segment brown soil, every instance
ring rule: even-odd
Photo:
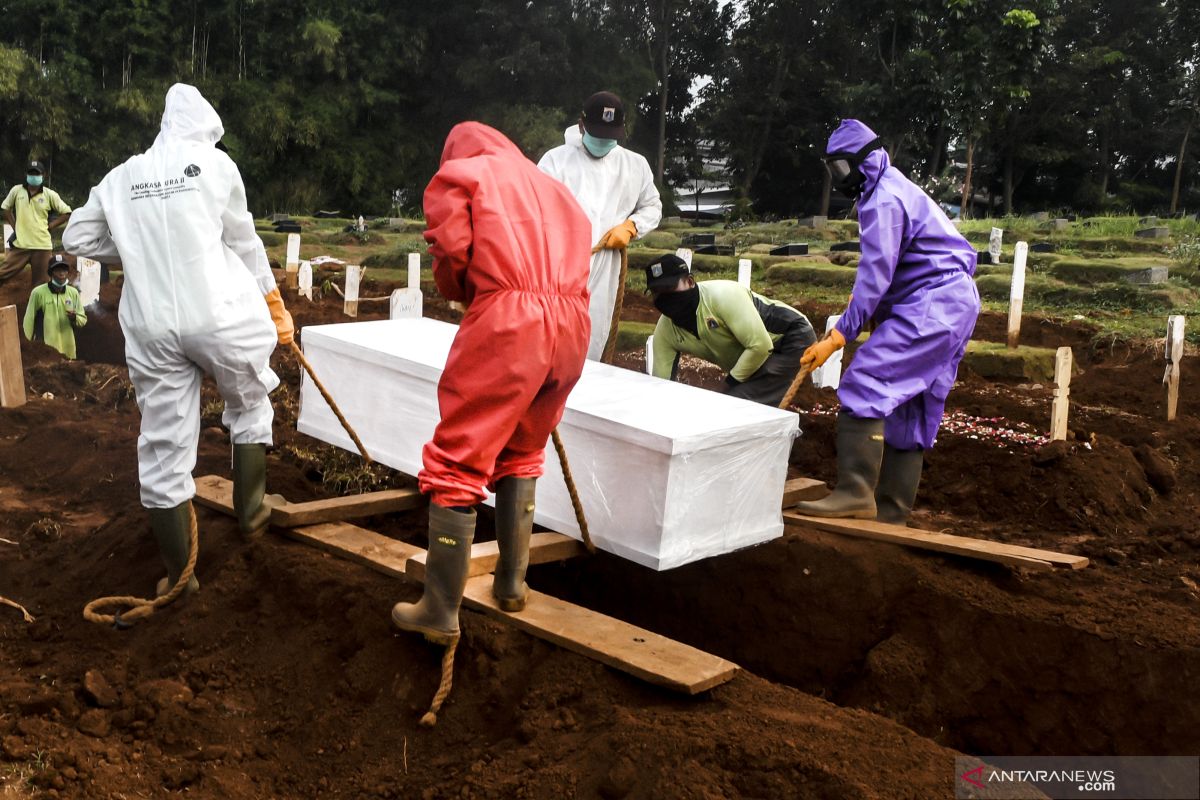
[[[1026,342],[1088,350],[1072,388],[1072,442],[1036,447],[947,432],[928,457],[915,525],[1089,555],[1094,564],[1078,573],[1035,573],[811,532],[659,574],[607,555],[531,569],[531,585],[734,660],[746,669],[734,682],[695,698],[680,698],[466,611],[453,693],[432,732],[416,725],[437,684],[439,651],[391,629],[387,609],[420,590],[275,536],[244,543],[228,518],[202,511],[201,594],[124,633],[88,624],[79,611],[95,595],[149,592],[161,570],[136,489],[137,408],[121,362],[115,285],[79,341],[87,360],[67,363],[41,345],[22,344],[30,403],[0,413],[0,540],[0,594],[28,606],[35,624],[0,604],[0,795],[93,798],[158,797],[174,790],[205,798],[314,797],[928,798],[952,795],[954,749],[981,754],[1171,754],[1200,752],[1195,682],[1200,675],[1200,523],[1196,519],[1200,423],[1186,392],[1179,420],[1164,423],[1160,355],[1088,347],[1095,335],[1086,325],[1028,324]],[[297,500],[332,494],[335,486],[404,482],[384,469],[367,474],[294,430],[297,364],[282,351],[275,359],[286,388],[276,395],[276,446],[269,458],[270,489]],[[949,410],[1044,429],[1049,415],[1049,388],[999,383],[964,373]],[[833,479],[835,394],[806,387],[798,398],[805,433],[794,451],[795,473]],[[198,474],[228,474],[228,448],[213,387],[206,385]],[[345,320],[339,297],[289,302],[299,325]],[[414,512],[362,522],[368,527],[421,543],[425,514]],[[454,315],[427,287],[426,314],[451,319]],[[999,340],[1004,323],[988,315],[976,335]],[[693,366],[684,379],[714,385],[721,375]],[[359,319],[384,317],[387,303],[362,303]],[[1183,386],[1200,382],[1195,358],[1184,361]],[[364,296],[384,296],[393,287],[366,282]],[[649,315],[633,300],[630,319]]]

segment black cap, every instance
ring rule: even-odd
[[[647,288],[650,291],[659,291],[674,287],[681,277],[691,275],[690,270],[686,262],[678,256],[673,254],[667,254],[660,257],[649,264],[645,267]]]
[[[70,264],[61,254],[54,254],[50,260],[47,267],[47,275],[51,275],[55,268],[61,267],[70,270]]]
[[[44,166],[40,161],[35,160],[30,162],[27,168],[27,173],[35,172],[39,174],[44,174],[45,171]]]
[[[610,92],[603,91],[594,94],[585,101],[583,108],[583,127],[593,137],[623,141],[625,137],[625,114],[623,104],[619,97]]]

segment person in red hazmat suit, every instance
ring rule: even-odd
[[[447,137],[439,169],[424,192],[424,207],[435,281],[442,295],[467,307],[437,388],[441,420],[423,451],[423,467],[418,476],[420,490],[430,496],[426,578],[420,602],[395,604],[391,616],[398,628],[421,633],[434,643],[449,644],[459,635],[458,613],[467,578],[476,517],[473,505],[486,498],[485,486],[496,492],[496,532],[499,554],[492,590],[503,610],[520,611],[528,594],[524,580],[533,521],[535,482],[542,472],[546,442],[562,416],[567,397],[583,370],[590,335],[588,279],[591,223],[565,185],[541,172],[502,133],[478,122],[455,125]]]
[[[138,456],[141,493],[168,575],[157,587],[161,596],[176,583],[188,560],[195,468],[200,424],[201,381],[205,372],[213,377],[225,403],[223,418],[233,443],[234,503],[242,532],[250,536],[264,530],[271,511],[265,500],[265,447],[272,442],[273,411],[268,395],[280,382],[268,364],[276,343],[290,344],[294,331],[247,206],[244,184],[236,164],[216,146],[225,131],[217,113],[194,86],[176,83],[167,91],[160,132],[151,148],[111,170],[91,192],[87,204],[73,213],[61,240],[66,251],[108,263],[121,262],[124,278],[119,319],[126,341],[126,357],[141,416]],[[188,591],[199,588],[193,577]]]

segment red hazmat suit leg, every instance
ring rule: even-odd
[[[423,468],[418,476],[420,490],[430,495],[431,502],[449,507],[470,505],[484,500],[484,486],[490,482],[499,454],[506,447],[554,369],[557,333],[561,326],[551,319],[559,300],[519,291],[501,291],[478,296],[463,320],[448,357],[438,390],[441,420],[423,451]]]
[[[580,333],[586,329],[583,305],[579,304],[578,319],[571,320],[569,314],[560,315],[559,333],[550,374],[521,419],[509,440],[497,458],[489,488],[494,491],[496,482],[505,477],[536,478],[542,476],[547,442],[551,433],[561,420],[568,396],[580,377],[589,341]]]

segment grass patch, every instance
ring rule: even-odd
[[[788,283],[843,288],[853,287],[857,273],[855,267],[839,266],[828,263],[800,263],[790,262],[771,266],[766,272],[766,280]]]
[[[1055,368],[1056,349],[1021,345],[1014,349],[1007,348],[1007,344],[972,340],[968,346],[962,362],[980,376],[988,378],[1003,378],[1022,379],[1045,382],[1052,382]]]
[[[1131,276],[1153,266],[1162,266],[1166,264],[1166,260],[1142,259],[1062,259],[1049,265],[1049,272],[1056,277],[1067,282],[1086,285],[1092,285],[1126,280]]]
[[[655,324],[631,321],[621,321],[619,325],[616,347],[618,351],[629,351],[644,348],[646,339],[654,333]]]

